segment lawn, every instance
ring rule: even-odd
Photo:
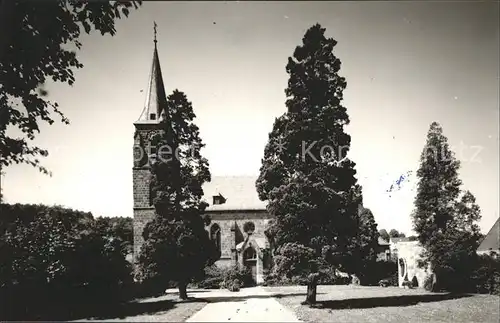
[[[159,297],[144,299],[127,304],[121,308],[112,310],[105,314],[80,320],[75,320],[78,322],[90,322],[95,321],[118,322],[122,321],[129,322],[182,322],[203,308],[208,302],[202,299],[195,299],[184,301],[179,301],[177,292],[171,292],[167,294]]]
[[[318,286],[317,297],[318,304],[313,308],[300,304],[305,300],[306,286],[265,287],[268,291],[272,292],[280,303],[294,312],[301,321],[309,322],[425,322],[499,322],[499,315],[500,297],[491,295],[470,295],[454,296],[447,294],[430,293],[419,289],[404,289],[396,287],[372,287],[340,285],[336,286]]]

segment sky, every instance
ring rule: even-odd
[[[285,112],[286,63],[308,28],[317,22],[326,28],[326,35],[339,42],[333,51],[343,64],[339,73],[348,80],[343,99],[352,123],[346,129],[352,137],[350,158],[356,162],[359,181],[363,188],[364,205],[372,210],[380,229],[397,229],[410,235],[415,186],[414,175],[408,176],[397,191],[390,194],[386,190],[402,175],[416,171],[430,124],[435,120],[441,124],[452,148],[461,162],[460,176],[464,187],[474,194],[482,211],[481,229],[486,232],[499,216],[499,2],[432,2],[428,1],[401,2],[144,2],[142,7],[116,24],[117,34],[113,37],[94,33],[82,37],[83,48],[77,55],[85,67],[75,73],[76,81],[73,87],[63,84],[46,84],[50,100],[57,101],[72,124],[43,125],[35,143],[49,150],[49,156],[41,162],[54,173],[49,177],[26,165],[8,166],[1,182],[6,202],[57,204],[90,212],[97,216],[133,216],[132,177],[134,121],[138,119],[144,105],[153,52],[153,20],[158,24],[158,49],[167,94],[176,89],[183,91],[192,103],[205,148],[201,151],[209,161],[212,175],[258,175],[264,148],[275,118]]]

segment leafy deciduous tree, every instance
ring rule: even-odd
[[[0,316],[13,319],[35,320],[42,310],[52,320],[65,320],[74,313],[75,308],[98,306],[105,300],[108,306],[131,295],[126,288],[132,283],[131,266],[122,253],[120,244],[114,242],[120,239],[109,239],[101,234],[103,226],[96,223],[91,214],[58,207],[49,207],[41,205],[0,204],[0,256],[2,260],[0,264]]]
[[[400,232],[399,231],[395,229],[391,229],[389,233],[390,238],[404,238],[406,237],[404,233]]]
[[[103,2],[81,1],[61,1],[45,2],[14,0],[0,0],[0,169],[14,163],[27,163],[45,173],[49,173],[47,169],[41,165],[38,157],[47,155],[48,151],[30,144],[39,130],[40,121],[52,124],[54,120],[54,114],[60,116],[63,123],[70,123],[60,110],[57,103],[47,100],[47,92],[42,88],[49,79],[55,82],[74,83],[74,70],[84,66],[77,60],[76,53],[71,47],[79,49],[83,46],[78,40],[83,29],[87,34],[93,29],[103,34],[116,34],[115,21],[123,16],[128,16],[131,7],[138,8],[142,1],[119,1]],[[22,133],[23,137],[15,137],[7,134],[9,126]]]
[[[186,288],[191,279],[203,275],[203,271],[206,265],[213,263],[217,257],[215,245],[210,239],[204,225],[209,225],[209,219],[201,217],[207,205],[201,199],[203,194],[202,183],[211,180],[207,160],[201,156],[200,150],[203,146],[198,127],[193,122],[195,115],[191,105],[184,93],[176,90],[167,99],[165,117],[161,124],[161,132],[152,140],[159,153],[157,160],[152,167],[152,191],[154,195],[153,201],[156,212],[155,218],[147,224],[143,232],[144,242],[139,255],[139,271],[141,280],[164,289],[170,280],[177,282],[181,299],[187,299]]]

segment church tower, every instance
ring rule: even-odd
[[[150,166],[156,155],[156,148],[150,144],[152,137],[160,131],[160,120],[164,119],[166,108],[167,100],[160,65],[157,47],[156,32],[156,22],[154,25],[154,48],[151,72],[146,97],[146,102],[143,110],[139,118],[134,124],[135,128],[134,141],[134,149],[133,154],[134,158],[133,171],[133,199],[134,203],[133,207],[134,251],[134,259],[137,259],[140,248],[143,242],[142,233],[145,226],[154,216],[155,212],[151,197],[150,185],[151,177]]]

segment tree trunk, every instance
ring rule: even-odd
[[[309,281],[307,287],[307,292],[306,299],[304,303],[307,304],[315,304],[316,302],[317,288],[317,282],[319,277],[319,273],[314,273],[309,275]]]
[[[437,280],[437,276],[434,272],[432,275],[432,284],[431,291],[433,292],[437,292],[438,290]]]
[[[179,298],[183,300],[184,300],[188,299],[187,294],[187,283],[186,283],[182,281],[178,283],[179,294]]]
[[[315,282],[309,282],[307,286],[307,294],[305,303],[308,304],[312,304],[316,303],[317,286]]]

